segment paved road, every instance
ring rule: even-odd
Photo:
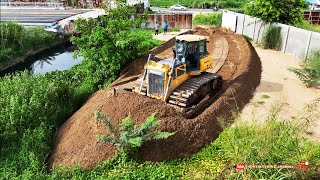
[[[60,21],[61,20],[74,15],[86,12],[91,10],[65,10],[43,9],[1,9],[0,12],[0,20],[3,21],[15,21],[23,25],[28,26],[46,26],[56,21]]]
[[[65,10],[43,9],[37,9],[33,8],[27,9],[26,8],[20,9],[7,9],[1,8],[0,11],[0,20],[3,21],[15,21],[23,25],[28,26],[38,26],[43,27],[48,25],[54,22],[59,21],[68,17],[76,15],[82,13],[90,11],[91,10]],[[209,13],[210,12],[215,12],[211,9],[188,9],[184,11],[173,11],[169,9],[165,8],[150,7],[154,11],[168,12],[183,13],[190,13],[197,14],[201,12]]]

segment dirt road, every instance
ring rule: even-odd
[[[282,103],[285,105],[279,115],[280,119],[291,119],[295,117],[300,117],[306,112],[303,112],[306,105],[311,103],[320,98],[320,89],[308,88],[291,72],[287,70],[290,67],[299,67],[300,60],[291,55],[285,54],[279,51],[270,50],[266,50],[256,46],[255,48],[261,60],[262,66],[261,84],[257,88],[251,101],[243,110],[241,116],[241,121],[261,121],[265,120],[273,106],[277,103]],[[311,127],[310,132],[312,139],[320,141],[320,118],[309,123]],[[318,114],[320,110],[320,101],[318,107],[314,107]]]

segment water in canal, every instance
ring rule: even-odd
[[[28,70],[34,75],[38,75],[38,74],[42,75],[48,72],[54,71],[57,70],[61,71],[70,69],[72,67],[77,64],[81,62],[83,58],[81,57],[74,59],[73,56],[74,52],[76,49],[76,47],[70,43],[66,43],[68,44],[63,44],[56,46],[32,56],[28,57],[25,62],[12,67],[0,72],[0,77],[5,75],[11,73],[19,71]]]

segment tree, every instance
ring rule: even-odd
[[[85,58],[82,64],[82,68],[77,70],[77,74],[74,75],[73,79],[80,81],[84,81],[88,84],[103,84],[105,79],[112,80],[118,76],[122,68],[143,53],[155,46],[159,44],[159,41],[154,40],[151,33],[145,30],[136,28],[142,24],[140,23],[146,20],[146,16],[140,15],[135,16],[135,11],[134,7],[118,4],[118,7],[114,9],[109,9],[104,5],[107,14],[101,16],[96,19],[79,19],[75,21],[76,26],[75,31],[82,35],[72,37],[71,40],[79,49],[76,54]]]
[[[253,2],[246,5],[245,6],[245,13],[254,17],[261,18],[264,22],[265,23],[271,23],[276,22],[286,24],[293,25],[302,21],[303,17],[303,9],[305,6],[305,1],[303,0],[254,0]]]

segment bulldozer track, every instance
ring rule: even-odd
[[[191,78],[184,82],[184,83],[174,90],[170,96],[168,101],[170,104],[177,105],[184,108],[190,106],[195,101],[199,98],[198,94],[201,89],[211,85],[215,80],[220,81],[220,76],[216,74],[212,73],[202,73],[201,75]],[[220,88],[217,83],[216,91]],[[208,90],[210,89],[212,88],[208,88]],[[209,93],[211,92],[206,92]]]

